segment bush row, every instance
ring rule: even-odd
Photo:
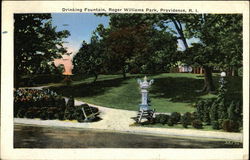
[[[45,120],[48,119],[70,120],[76,120],[80,122],[83,122],[85,118],[83,113],[81,109],[83,107],[88,107],[92,108],[92,111],[97,112],[98,112],[98,108],[88,106],[87,104],[84,104],[80,106],[75,106],[73,97],[69,98],[68,102],[66,103],[65,99],[58,95],[54,92],[49,90],[37,90],[25,89],[22,89],[14,91],[15,98],[14,96],[14,117],[23,118],[40,118]]]
[[[197,128],[199,129],[203,128],[203,125],[201,121],[197,119],[197,114],[196,112],[192,113],[186,112],[185,114],[181,115],[181,114],[177,112],[174,112],[170,114],[172,115],[162,114],[160,114],[156,115],[154,119],[154,123],[159,123],[164,125],[167,124],[169,126],[173,126],[177,124],[183,124],[181,125],[186,128],[189,126],[187,125],[191,125],[195,128]]]
[[[213,129],[222,129],[229,132],[238,132],[242,126],[243,125],[242,116],[242,104],[238,101],[227,101],[223,98],[220,97],[216,99],[205,100],[199,101],[197,102],[196,107],[198,119],[207,124],[212,126]]]

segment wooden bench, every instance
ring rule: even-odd
[[[89,106],[85,104],[86,105],[82,105],[81,109],[83,113],[85,118],[84,121],[90,121],[96,118],[96,116],[100,114],[99,110],[98,112],[94,112],[94,108]]]

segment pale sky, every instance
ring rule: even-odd
[[[57,31],[68,29],[71,35],[66,39],[64,40],[68,42],[69,43],[65,43],[64,46],[67,47],[68,52],[71,52],[76,53],[79,49],[84,39],[87,42],[89,42],[92,33],[99,24],[103,24],[106,28],[107,27],[109,22],[109,18],[102,16],[104,17],[95,16],[94,14],[90,13],[57,13],[53,13],[52,16],[52,24],[53,26],[57,26]]]

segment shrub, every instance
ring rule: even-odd
[[[176,112],[172,112],[174,113],[171,113],[170,118],[172,120],[173,124],[177,124],[180,120],[181,116],[180,113]]]
[[[221,129],[220,125],[218,121],[213,121],[211,122],[212,128],[217,130]]]
[[[25,117],[30,118],[40,118],[44,120],[49,119],[58,119],[62,120],[66,119],[73,120],[77,120],[81,123],[85,118],[81,109],[81,107],[74,106],[74,98],[70,97],[68,101],[67,106],[66,108],[66,104],[65,99],[58,95],[54,92],[50,90],[44,90],[24,89],[19,89],[14,91],[14,116],[17,117],[21,118]],[[93,113],[100,111],[95,107],[90,107]],[[88,106],[89,107],[86,103],[84,106]]]
[[[74,101],[74,97],[71,96],[68,101],[67,103],[67,107],[74,107],[75,106]]]
[[[174,124],[173,119],[170,117],[167,122],[168,126],[173,126]]]
[[[73,120],[75,118],[73,117],[74,113],[75,107],[67,107],[65,111],[64,118],[69,120]]]
[[[212,123],[211,122],[210,117],[210,110],[213,103],[213,99],[209,99],[205,101],[203,109],[204,109],[204,113],[203,116],[202,121],[208,124]]]
[[[18,110],[17,115],[18,118],[23,118],[25,114],[26,110],[22,108]]]
[[[198,101],[196,105],[195,104],[196,108],[197,118],[195,119],[198,119],[202,121],[208,123],[206,124],[210,124],[211,120],[210,119],[210,109],[213,103],[214,99],[206,99],[208,100],[204,100]]]
[[[242,111],[241,106],[239,100],[238,102],[232,101],[230,104],[230,105],[227,111],[228,111],[228,119],[230,120],[238,123],[241,128],[242,125],[242,114],[241,116]]]
[[[191,112],[191,118],[192,120],[199,119],[197,112],[193,112],[192,114]]]
[[[186,128],[187,128],[189,124],[190,126],[192,119],[192,114],[190,112],[186,112],[182,117],[181,115],[181,123],[185,129]]]
[[[224,101],[226,101],[222,98],[218,105],[218,118],[221,119],[227,119],[228,115],[227,114],[227,107]]]
[[[46,89],[41,90],[31,89],[19,89],[14,91],[14,109],[22,108],[37,107],[53,107],[57,104],[65,100],[54,92],[50,90]]]
[[[211,107],[210,112],[210,117],[211,121],[218,121],[218,104],[215,102],[214,102]]]
[[[203,127],[202,121],[198,120],[194,120],[193,119],[192,124],[193,127],[198,129],[202,129]]]
[[[196,105],[194,106],[196,106],[196,110],[198,117],[199,120],[203,120],[204,115],[203,117],[204,113],[204,101],[198,101]]]
[[[225,119],[222,124],[222,129],[228,132],[238,132],[239,130],[239,124],[237,122],[227,119]]]
[[[164,114],[159,114],[157,115],[156,115],[155,119],[155,123],[167,124],[166,123],[168,122],[169,116]]]
[[[224,119],[218,119],[219,128],[222,128]]]

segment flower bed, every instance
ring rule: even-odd
[[[38,118],[46,120],[46,119],[73,120],[78,120],[79,122],[83,122],[85,118],[81,110],[81,106],[76,106],[71,102],[75,100],[72,98],[69,100],[67,104],[64,98],[56,93],[48,89],[39,90],[31,89],[19,89],[14,91],[14,117],[23,118]],[[93,109],[97,112],[98,112],[98,108]]]

